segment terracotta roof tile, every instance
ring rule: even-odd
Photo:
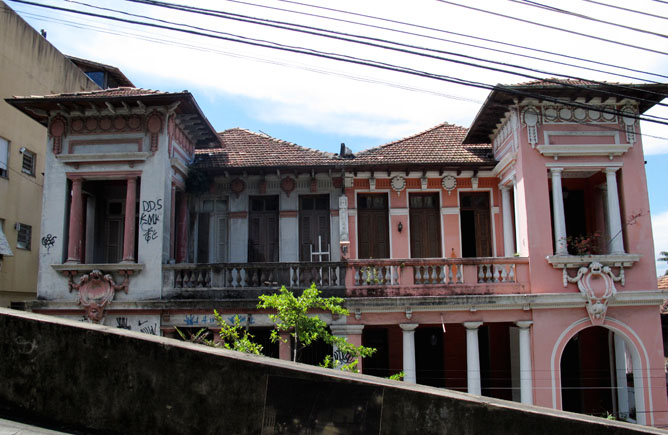
[[[662,275],[657,278],[657,288],[660,289],[668,289],[668,275]]]
[[[218,133],[223,147],[197,150],[195,165],[201,168],[232,168],[255,167],[296,167],[333,166],[339,163],[341,159],[335,154],[316,150],[304,147],[266,135],[239,128],[234,128]]]
[[[167,95],[170,93],[154,90],[130,87],[121,87],[117,88],[111,88],[107,89],[72,93],[64,93],[41,96],[30,96],[31,98],[54,99],[63,99],[70,98],[75,99],[96,98],[119,97],[128,97],[156,95]],[[18,98],[29,98],[27,97],[15,97]]]
[[[462,142],[468,131],[466,128],[450,124],[444,123],[409,137],[358,153],[352,163],[357,164],[403,164],[407,163],[420,164],[495,164],[492,154],[492,146],[488,144],[463,144]]]
[[[551,77],[549,78],[525,82],[506,85],[502,86],[518,87],[531,86],[541,87],[550,86],[589,86],[612,85],[619,85],[619,82],[613,82],[599,81],[597,82],[579,79],[569,79]]]

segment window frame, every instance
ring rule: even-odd
[[[5,159],[4,163],[5,167],[2,167],[3,162],[2,161],[2,155],[0,155],[0,178],[9,179],[9,164],[10,150],[10,146],[11,142],[7,139],[0,137],[0,142],[6,142],[6,148]],[[2,148],[0,145],[0,151]]]
[[[36,162],[37,154],[34,152],[22,146],[22,152],[21,172],[30,176],[35,177],[36,175]],[[26,168],[26,162],[28,162],[29,169]]]
[[[17,223],[16,226],[17,233],[17,237],[16,248],[31,251],[32,235],[32,227],[33,226],[21,223]]]

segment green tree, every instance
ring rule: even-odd
[[[221,340],[217,342],[209,338],[211,333],[206,328],[202,328],[194,334],[190,333],[188,337],[180,330],[176,328],[177,332],[183,340],[199,344],[253,354],[262,355],[263,346],[253,341],[254,337],[249,331],[242,326],[238,315],[235,315],[233,323],[230,324],[214,309],[214,316],[220,328],[219,335]]]
[[[660,257],[659,256],[658,261],[663,261],[668,262],[668,251],[662,251],[659,253]],[[668,269],[665,274],[666,275],[668,275]]]
[[[246,329],[242,326],[238,315],[235,315],[233,324],[228,324],[224,318],[214,309],[214,316],[220,327],[219,335],[221,340],[218,346],[228,349],[258,355],[262,355],[263,346],[253,341],[255,337]]]
[[[317,314],[311,313],[315,310],[321,310],[335,315],[348,316],[348,310],[342,307],[343,299],[336,297],[324,298],[320,296],[321,292],[314,285],[304,290],[300,296],[296,296],[284,286],[280,289],[279,293],[259,296],[260,302],[257,308],[275,310],[277,314],[269,314],[270,319],[275,323],[276,327],[271,333],[271,339],[275,342],[281,339],[280,332],[288,332],[294,339],[293,361],[297,361],[297,353],[319,339],[329,344],[335,346],[343,353],[355,358],[371,356],[375,352],[374,348],[351,345],[345,338],[332,335],[327,328],[327,324]],[[343,369],[354,370],[356,363],[344,365]],[[333,366],[331,358],[322,363],[328,366]]]

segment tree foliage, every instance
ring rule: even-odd
[[[354,358],[371,356],[376,349],[351,344],[343,337],[334,336],[327,328],[327,323],[321,319],[318,315],[313,313],[314,310],[320,310],[336,315],[346,316],[350,313],[343,306],[343,299],[337,297],[323,298],[314,283],[299,296],[296,296],[284,286],[280,289],[279,293],[259,296],[260,302],[257,308],[275,310],[277,314],[269,314],[270,319],[275,323],[276,327],[271,334],[272,341],[282,340],[280,336],[280,332],[287,332],[294,340],[293,361],[296,361],[298,352],[318,340],[322,340],[327,343],[337,347],[342,353],[347,354]],[[323,363],[329,366],[335,365],[331,359]],[[347,369],[354,370],[355,365],[345,364]]]
[[[219,335],[221,340],[219,346],[228,349],[258,355],[262,355],[263,346],[253,341],[255,337],[246,329],[242,326],[238,315],[235,315],[233,324],[228,324],[224,318],[214,309],[214,316],[220,327]]]

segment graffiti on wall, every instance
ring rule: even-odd
[[[139,220],[139,224],[144,240],[148,243],[158,238],[158,225],[160,221],[160,213],[163,207],[161,199],[154,200],[142,201],[142,208]]]
[[[140,318],[130,319],[127,317],[120,316],[115,318],[116,328],[130,330],[139,331],[143,333],[154,335],[159,335],[159,329],[157,321],[154,319],[142,319]]]
[[[57,237],[51,234],[47,234],[46,236],[42,237],[41,242],[42,246],[46,248],[48,253],[51,247],[55,246],[55,242]]]
[[[186,314],[184,318],[184,322],[186,326],[200,326],[215,325],[218,323],[213,315],[201,314]],[[251,325],[255,324],[255,320],[253,316],[241,315],[232,315],[226,317],[228,323],[233,324],[234,322],[235,316],[238,316],[240,321],[242,325]]]

